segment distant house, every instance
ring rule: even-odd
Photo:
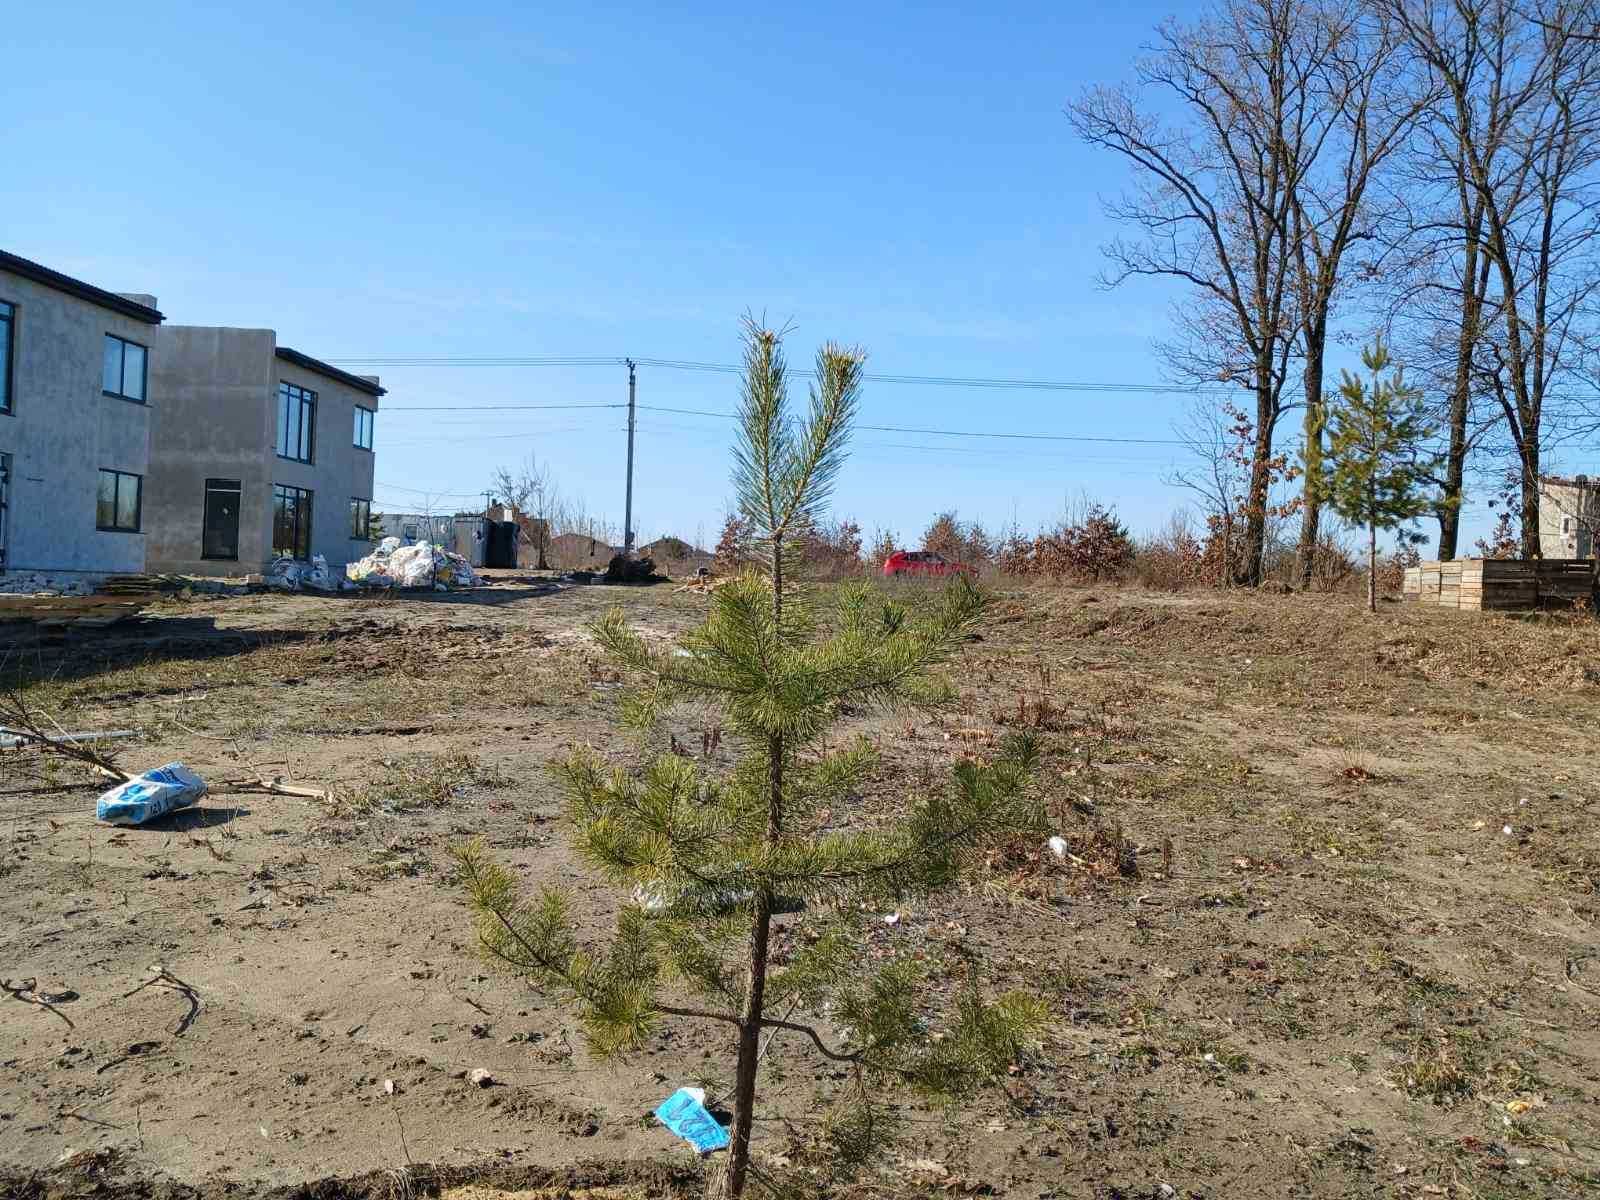
[[[357,376],[280,344],[273,330],[166,325],[161,331],[151,377],[163,400],[153,427],[147,495],[150,569],[199,574],[232,574],[259,571],[279,555],[305,561],[320,553],[336,569],[367,552],[374,478],[374,428],[379,399],[386,393],[375,377]]]
[[[0,252],[0,574],[26,572],[95,576],[144,570],[149,519],[146,490],[153,405],[164,400],[151,376],[159,357],[152,350],[162,318],[153,295],[112,293],[12,254]]]
[[[1548,559],[1587,559],[1595,556],[1596,535],[1600,528],[1600,482],[1581,474],[1573,477],[1542,476],[1539,483],[1539,542],[1542,557]]]

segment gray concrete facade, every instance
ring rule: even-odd
[[[376,412],[383,391],[376,379],[354,376],[280,345],[272,330],[165,325],[160,332],[159,384],[165,400],[151,434],[149,570],[191,574],[236,575],[264,570],[276,555],[275,526],[274,489],[281,485],[311,492],[309,547],[304,557],[322,554],[336,571],[370,550],[370,539],[352,536],[351,500],[372,498],[375,454],[354,444],[356,407]],[[311,463],[278,455],[279,385],[288,384],[315,395]],[[238,485],[237,555],[207,555],[203,534],[209,482],[215,488]]]
[[[152,296],[113,294],[7,253],[0,255],[0,319],[0,369],[7,372],[0,402],[0,467],[4,467],[4,511],[0,518],[0,572],[94,577],[145,569],[149,522],[147,486],[151,423],[162,399],[153,384],[158,362],[155,346],[161,318]],[[98,528],[97,503],[102,469],[138,478],[144,504],[135,529],[124,531]],[[143,403],[103,393],[107,335],[147,349]]]
[[[1595,556],[1597,535],[1600,531],[1600,479],[1592,480],[1582,474],[1572,478],[1545,475],[1539,481],[1539,540],[1541,556],[1547,559],[1587,559]]]

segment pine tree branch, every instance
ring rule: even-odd
[[[840,1054],[830,1049],[822,1040],[818,1032],[810,1026],[785,1020],[766,1018],[760,1020],[761,1027],[788,1030],[806,1035],[814,1044],[820,1053],[829,1059],[838,1062],[857,1063],[862,1061],[864,1051],[858,1051]]]
[[[728,1023],[738,1026],[742,1024],[741,1018],[734,1014],[728,1013],[719,1013],[706,1010],[695,1009],[666,1005],[656,1004],[652,1006],[657,1012],[669,1015],[695,1019],[702,1019]]]

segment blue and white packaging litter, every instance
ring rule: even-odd
[[[174,762],[147,772],[119,785],[100,796],[97,803],[97,820],[115,825],[136,826],[194,804],[206,793],[206,785],[200,777],[180,763]]]
[[[729,1144],[729,1135],[704,1106],[704,1091],[696,1088],[680,1088],[663,1102],[655,1111],[655,1116],[673,1132],[691,1144],[702,1154],[724,1148]]]

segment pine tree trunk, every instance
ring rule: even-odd
[[[772,904],[770,893],[757,895],[748,949],[748,977],[740,1026],[734,1094],[733,1119],[726,1172],[723,1178],[721,1193],[727,1200],[740,1200],[746,1187],[750,1152],[750,1141],[759,1057],[759,1039],[763,1010]]]
[[[1368,607],[1370,613],[1376,613],[1376,565],[1377,561],[1376,540],[1376,524],[1369,524],[1369,568],[1368,591]]]
[[[747,1183],[753,1115],[759,1060],[759,1040],[762,1024],[773,896],[765,887],[756,894],[749,940],[746,990],[740,1019],[733,1115],[727,1165],[719,1190],[724,1200],[741,1200]],[[776,844],[781,834],[784,790],[784,742],[780,733],[768,739],[769,771],[768,825],[766,839],[769,845]],[[784,579],[783,547],[781,538],[773,539],[773,611],[775,620],[781,623]]]

